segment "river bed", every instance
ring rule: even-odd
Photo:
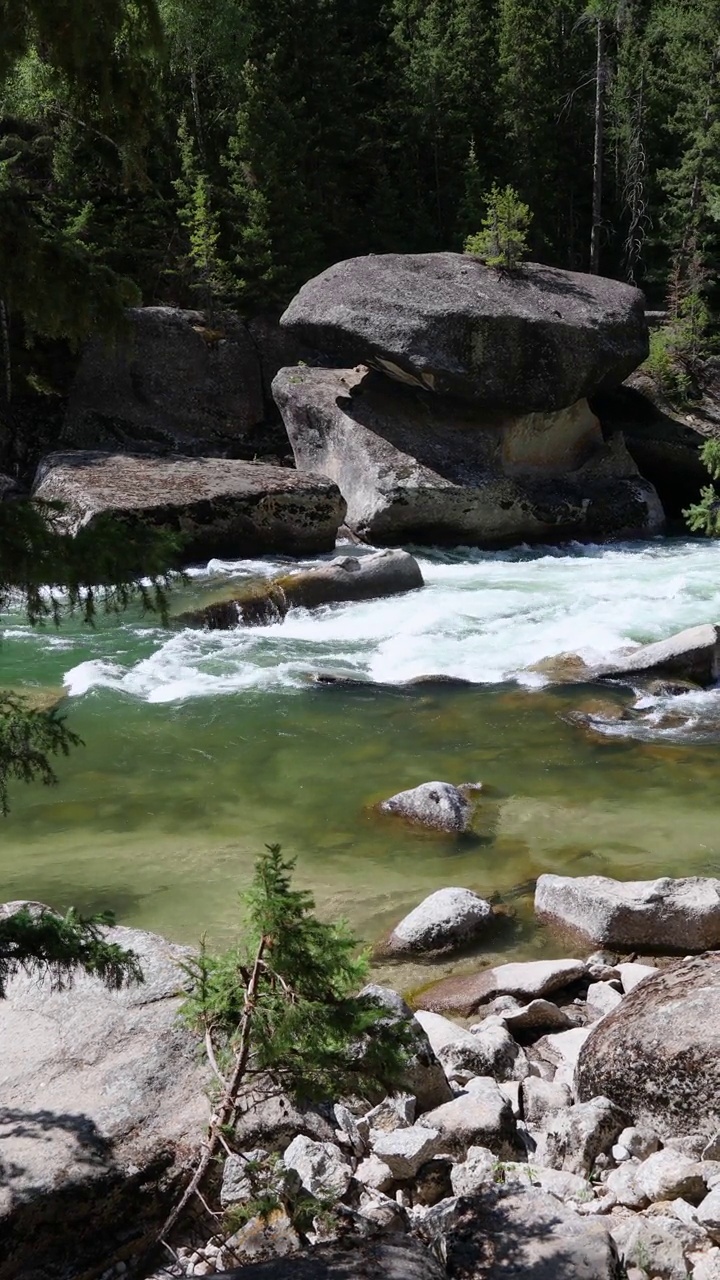
[[[596,690],[577,685],[548,688],[526,668],[548,655],[571,650],[591,661],[629,643],[659,639],[692,624],[720,619],[720,544],[687,539],[612,546],[482,552],[418,552],[427,586],[407,597],[291,613],[283,624],[233,632],[166,631],[151,618],[102,619],[94,632],[70,621],[61,631],[30,629],[21,617],[5,619],[0,661],[3,685],[66,686],[69,723],[87,744],[58,763],[59,787],[12,787],[12,811],[0,829],[0,900],[26,897],[87,910],[113,908],[119,920],[193,943],[203,931],[215,943],[234,937],[239,921],[238,895],[264,842],[278,842],[298,860],[297,881],[313,890],[323,915],[345,917],[371,943],[426,894],[441,885],[462,884],[506,903],[516,918],[490,953],[518,957],[559,954],[563,944],[533,924],[532,882],[542,871],[634,877],[720,873],[719,696],[715,691],[685,695],[672,705],[647,698],[639,719],[603,719],[591,733],[565,717],[599,697]],[[377,816],[375,803],[396,791],[434,778],[484,783],[476,839],[459,841]],[[245,576],[278,572],[288,561],[210,563],[174,593],[173,610],[201,603]],[[386,686],[426,675],[456,676],[478,682],[475,687],[364,688],[318,687],[309,679],[316,671],[354,672]],[[426,968],[380,971],[410,987],[428,979]],[[599,696],[621,708],[632,699],[619,687]]]

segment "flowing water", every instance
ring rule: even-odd
[[[628,643],[662,638],[688,625],[720,618],[720,545],[691,539],[641,544],[486,552],[419,553],[427,587],[406,597],[292,613],[283,624],[230,632],[168,631],[141,617],[102,621],[92,633],[71,622],[60,631],[32,629],[19,617],[6,618],[0,657],[2,684],[66,685],[69,722],[87,744],[58,765],[59,787],[13,787],[11,816],[0,827],[0,900],[24,896],[87,910],[111,907],[121,921],[194,942],[203,930],[216,942],[233,936],[238,920],[237,891],[246,885],[254,858],[264,842],[278,842],[297,858],[299,883],[312,888],[324,915],[346,915],[363,937],[373,942],[406,910],[440,885],[461,884],[504,900],[517,914],[500,946],[518,956],[558,953],[561,944],[532,923],[532,880],[543,871],[640,877],[668,874],[720,874],[719,693],[690,693],[672,701],[647,697],[629,720],[612,715],[634,701],[628,690],[546,685],[525,669],[545,656],[568,650],[597,659]],[[375,813],[375,802],[401,789],[434,778],[484,783],[475,839],[459,840],[410,828]],[[176,592],[173,609],[201,603],[249,574],[271,574],[288,562],[212,563]],[[355,672],[384,687],[318,687],[308,679],[317,671]],[[451,675],[480,682],[472,688],[446,686],[391,687],[427,675]],[[573,722],[571,712],[585,708],[594,713],[589,728]],[[420,971],[406,970],[405,983],[421,981]]]

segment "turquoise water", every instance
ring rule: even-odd
[[[720,616],[720,547],[680,540],[619,547],[486,554],[465,551],[421,557],[427,586],[409,597],[295,613],[277,627],[212,634],[163,629],[141,617],[105,621],[90,634],[72,622],[60,632],[30,630],[20,618],[6,618],[1,655],[3,685],[65,686],[68,722],[87,744],[58,765],[58,787],[13,787],[11,816],[0,827],[0,899],[27,897],[88,910],[111,907],[121,921],[192,942],[204,931],[220,942],[238,927],[237,897],[264,842],[280,842],[298,861],[298,880],[313,890],[324,915],[344,915],[371,942],[428,892],[444,884],[461,884],[505,901],[518,915],[499,946],[517,955],[551,953],[559,944],[532,925],[530,881],[545,870],[644,877],[661,874],[720,873],[718,766],[720,704],[714,691],[687,696],[672,705],[648,698],[631,721],[615,721],[604,707],[591,732],[563,717],[599,700],[621,708],[633,701],[630,691],[572,686],[547,689],[525,668],[546,655],[570,650],[590,657]],[[432,778],[485,783],[473,841],[422,832],[376,814],[378,799]],[[391,685],[418,675],[449,674],[481,681],[475,688],[322,688],[308,682],[313,671],[351,670]],[[248,575],[277,571],[279,562],[213,564],[175,594],[177,612]]]

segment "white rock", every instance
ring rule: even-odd
[[[651,1202],[670,1200],[680,1198],[697,1203],[703,1198],[705,1187],[700,1167],[697,1162],[668,1147],[650,1155],[641,1163],[635,1173],[635,1180],[639,1191]]]
[[[545,1160],[550,1167],[567,1170],[579,1175],[590,1175],[599,1156],[610,1150],[618,1135],[626,1124],[627,1116],[610,1099],[599,1097],[584,1103],[579,1103],[562,1112],[557,1113],[548,1124],[545,1142]]]
[[[479,1054],[481,1067],[472,1074],[492,1077],[499,1081],[510,1080],[522,1080],[530,1074],[530,1067],[525,1053],[515,1040],[502,1020],[488,1017],[471,1035]]]
[[[512,1158],[520,1152],[516,1122],[509,1102],[501,1093],[495,1081],[488,1077],[478,1077],[469,1082],[466,1090],[451,1101],[425,1114],[419,1123],[441,1131],[442,1139],[448,1150],[461,1156],[473,1145],[487,1146],[502,1158]]]
[[[567,1085],[544,1080],[536,1076],[530,1076],[521,1083],[522,1108],[525,1119],[530,1125],[538,1125],[548,1117],[571,1106],[573,1101],[571,1090]]]
[[[577,1027],[570,1030],[551,1034],[546,1037],[546,1042],[561,1059],[561,1065],[565,1066],[574,1071],[581,1050],[583,1045],[590,1034],[590,1029],[585,1027]]]
[[[622,1002],[622,994],[609,982],[600,981],[590,985],[587,994],[587,1003],[590,1008],[598,1011],[602,1016],[613,1011]]]
[[[484,1040],[480,1041],[468,1031],[441,1015],[432,1012],[418,1011],[415,1016],[426,1035],[449,1080],[465,1084],[472,1076],[495,1074],[491,1069],[492,1057],[488,1043]],[[515,1057],[521,1051],[505,1030],[506,1037],[515,1048]]]
[[[394,1178],[389,1166],[374,1153],[372,1153],[358,1164],[354,1176],[357,1182],[373,1189],[384,1192],[388,1190],[392,1185]]]
[[[616,966],[619,973],[624,992],[627,994],[631,991],[642,981],[647,977],[651,976],[657,972],[656,967],[634,962],[621,963]]]
[[[367,1143],[370,1139],[371,1134],[391,1132],[399,1128],[406,1128],[414,1123],[416,1114],[416,1099],[411,1095],[405,1094],[389,1095],[357,1121],[358,1129],[361,1139]]]
[[[693,1256],[693,1265],[692,1276],[693,1280],[720,1280],[720,1248],[715,1247],[702,1254]]]
[[[267,1150],[258,1148],[239,1154],[230,1154],[224,1162],[220,1197],[221,1207],[226,1208],[233,1204],[251,1199],[257,1194],[259,1168],[269,1159]]]
[[[514,1080],[499,1082],[498,1086],[502,1095],[507,1098],[510,1103],[514,1116],[518,1119],[522,1116],[521,1089],[521,1082]]]
[[[496,1011],[510,1031],[528,1029],[566,1030],[572,1027],[573,1023],[566,1013],[551,1001],[542,998],[530,1001],[528,1004],[522,1005],[511,997],[500,997],[494,1002],[494,1006],[499,1006]],[[501,1000],[512,1000],[515,1008],[502,1007]],[[471,1026],[471,1032],[476,1029]]]
[[[630,1152],[623,1146],[617,1143],[611,1148],[611,1155],[616,1164],[620,1164],[626,1161],[630,1158]]]
[[[602,945],[617,948],[639,949],[645,946],[655,946],[660,938],[667,950],[679,949],[702,952],[720,947],[720,879],[692,877],[674,879],[665,877],[649,881],[617,881],[604,876],[570,877],[543,874],[536,883],[535,910],[539,918],[561,924]]]
[[[681,1241],[651,1219],[635,1216],[618,1220],[611,1220],[610,1230],[626,1267],[638,1266],[644,1275],[662,1280],[687,1280],[688,1270],[687,1250]]]
[[[374,1154],[387,1165],[396,1179],[403,1180],[414,1177],[421,1166],[441,1149],[442,1144],[439,1130],[425,1124],[426,1116],[420,1124],[380,1135],[374,1145]],[[453,1106],[451,1102],[445,1106]]]
[[[361,1156],[364,1152],[365,1145],[360,1133],[356,1119],[345,1105],[336,1102],[333,1109],[336,1122],[342,1138],[351,1148],[355,1155]]]
[[[480,1187],[494,1182],[498,1166],[498,1157],[486,1147],[478,1146],[471,1146],[468,1150],[465,1160],[461,1163],[454,1165],[450,1175],[453,1192],[457,1196],[474,1194]]]
[[[648,1202],[648,1198],[638,1187],[635,1176],[636,1172],[640,1165],[638,1160],[632,1158],[614,1170],[610,1171],[605,1184],[607,1188],[614,1196],[618,1204],[633,1209],[642,1209]]]
[[[290,1144],[284,1154],[283,1159],[286,1167],[295,1170],[301,1180],[303,1186],[308,1193],[315,1196],[326,1197],[330,1196],[338,1200],[344,1196],[352,1176],[352,1170],[339,1147],[332,1143],[324,1142],[316,1142],[302,1135],[298,1135]]]
[[[660,1142],[656,1135],[649,1130],[633,1126],[623,1130],[618,1138],[618,1143],[627,1150],[630,1156],[642,1160],[660,1148]]]
[[[484,937],[493,924],[494,912],[490,903],[471,890],[457,887],[449,887],[438,890],[427,897],[394,928],[383,950],[391,954],[441,953],[454,950]]]
[[[715,1243],[720,1244],[720,1187],[716,1187],[703,1198],[697,1208],[697,1220],[707,1232]]]
[[[398,815],[413,823],[451,833],[464,833],[470,829],[475,808],[455,785],[441,781],[431,781],[398,793],[381,803],[379,807],[382,811]]]
[[[716,1161],[720,1160],[720,1132],[718,1132],[707,1142],[702,1151],[701,1157],[703,1161]]]

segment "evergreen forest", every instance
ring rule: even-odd
[[[693,294],[713,303],[713,279],[720,247],[720,0],[435,0],[156,0],[1,0],[3,46],[0,52],[0,282],[1,396],[18,411],[27,386],[51,399],[58,394],[62,353],[98,326],[111,327],[131,301],[250,311],[282,308],[302,282],[336,260],[355,254],[459,249],[481,223],[492,184],[511,185],[531,210],[530,256],[553,265],[616,276],[642,285],[657,309]]]

